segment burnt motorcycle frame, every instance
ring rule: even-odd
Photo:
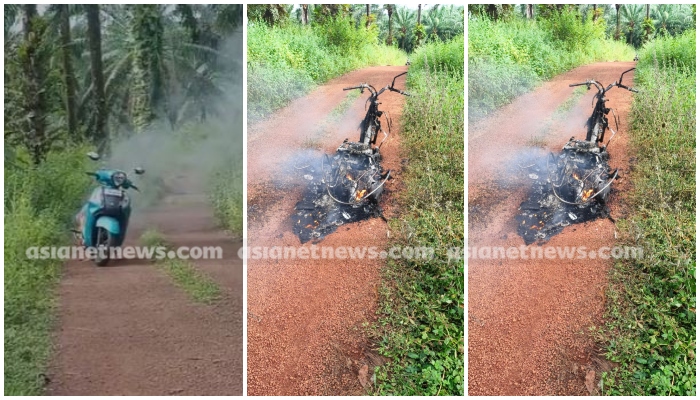
[[[609,123],[607,114],[613,109],[606,107],[605,103],[609,100],[604,95],[614,87],[622,88],[638,94],[636,89],[631,88],[622,84],[624,74],[636,69],[632,68],[623,72],[620,77],[620,80],[605,87],[598,81],[591,79],[581,83],[570,84],[569,87],[586,85],[589,91],[593,84],[598,90],[593,99],[595,103],[593,111],[586,124],[587,130],[586,141],[596,144],[602,143],[604,138],[605,132],[609,127]],[[617,124],[617,118],[613,111],[616,123]],[[607,145],[601,147],[604,149]],[[613,130],[613,135],[616,133]]]
[[[366,114],[360,125],[360,143],[367,146],[376,145],[377,134],[381,129],[381,122],[380,118],[383,116],[384,112],[377,107],[381,104],[378,100],[379,96],[387,90],[407,96],[411,95],[395,88],[395,82],[397,78],[408,73],[404,72],[393,78],[392,83],[382,88],[378,91],[371,85],[364,83],[357,86],[344,88],[345,91],[359,89],[362,95],[365,89],[369,90],[371,95],[367,100],[369,103]]]
[[[564,148],[564,152],[573,152],[581,155],[588,154],[589,161],[598,160],[594,163],[599,166],[601,161],[605,162],[609,157],[607,147],[617,131],[610,128],[607,115],[612,111],[616,124],[616,130],[619,125],[619,121],[613,109],[606,107],[607,99],[604,95],[615,86],[638,94],[637,90],[622,84],[623,78],[625,74],[636,69],[632,68],[622,72],[619,80],[605,87],[598,81],[591,79],[581,83],[570,84],[569,87],[586,85],[589,90],[594,85],[598,91],[592,99],[593,104],[593,111],[586,123],[587,132],[585,141],[577,140],[572,137]],[[568,204],[582,206],[596,199],[603,203],[607,200],[612,182],[618,177],[618,169],[612,172],[606,180],[603,175],[588,175],[583,179],[576,177],[575,170],[569,162],[569,157],[558,158],[551,154],[548,163],[549,178],[554,182],[560,182],[552,185],[552,190],[555,196],[561,201]],[[576,199],[571,201],[564,199],[556,189],[563,186],[568,185],[580,186],[576,192]],[[609,128],[613,134],[605,145],[602,145],[605,133]],[[552,179],[553,174],[549,166],[556,166],[555,170],[560,172],[556,178]],[[587,178],[592,187],[584,192],[584,182]]]

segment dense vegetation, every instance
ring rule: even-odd
[[[313,86],[355,69],[375,65],[403,65],[407,59],[407,55],[420,45],[449,39],[464,32],[463,8],[454,6],[436,6],[422,12],[394,5],[301,5],[297,8],[291,5],[249,5],[248,10],[248,117],[258,119],[285,105],[291,100],[308,92]]]
[[[5,394],[40,394],[45,383],[43,376],[49,354],[55,285],[60,277],[61,263],[57,260],[29,260],[24,253],[29,246],[56,246],[69,244],[68,229],[91,183],[83,172],[96,168],[85,156],[86,151],[98,149],[114,167],[133,167],[129,161],[142,161],[147,170],[145,190],[162,187],[163,177],[158,173],[169,172],[186,161],[196,164],[206,161],[214,169],[213,157],[202,158],[207,137],[225,134],[238,152],[222,153],[222,146],[217,146],[220,164],[240,162],[241,139],[231,128],[233,122],[242,126],[242,115],[231,112],[232,102],[241,103],[242,5],[47,5],[4,5],[4,18],[5,241],[4,296],[5,306]],[[226,192],[242,209],[242,181]]]
[[[494,20],[480,16],[474,16],[469,22],[468,82],[469,110],[468,115],[470,121],[482,118],[493,110],[509,102],[514,98],[530,90],[541,82],[577,66],[596,61],[633,60],[634,52],[631,47],[606,37],[604,20],[600,17],[594,21],[591,14],[584,16],[576,9],[565,8],[537,18],[527,19],[516,16]]]
[[[612,283],[608,293],[607,325],[601,328],[600,337],[607,348],[609,357],[621,365],[604,378],[604,391],[609,394],[640,395],[696,395],[696,147],[696,31],[690,30],[675,38],[667,37],[651,41],[641,50],[635,78],[640,92],[634,96],[631,137],[637,158],[632,176],[633,189],[629,197],[630,216],[619,222],[625,235],[621,244],[642,247],[644,258],[617,262],[611,273]]]
[[[402,117],[402,156],[410,160],[402,176],[405,188],[400,195],[402,217],[390,221],[393,231],[399,234],[392,245],[419,247],[432,247],[436,253],[433,260],[405,259],[390,261],[384,270],[378,321],[375,327],[381,353],[392,360],[377,373],[377,394],[412,395],[464,395],[464,260],[459,258],[464,240],[464,37],[456,37],[451,42],[426,44],[415,52],[407,83],[412,97],[408,98]]]

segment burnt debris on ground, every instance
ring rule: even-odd
[[[316,166],[309,165],[301,169],[303,178],[309,182],[291,217],[293,224],[293,231],[303,243],[310,241],[318,241],[344,224],[355,222],[382,215],[378,200],[384,188],[384,184],[390,176],[390,171],[384,172],[380,164],[381,159],[377,147],[373,149],[359,143],[353,143],[346,140],[338,149],[334,155],[324,155]]]
[[[535,242],[544,243],[570,225],[608,216],[609,211],[605,203],[612,189],[612,183],[617,176],[617,170],[611,172],[607,161],[609,157],[607,151],[594,145],[590,142],[577,140],[572,138],[559,155],[550,154],[545,162],[532,165],[527,172],[527,177],[533,181],[532,187],[525,201],[522,202],[516,219],[518,226],[518,233],[528,245]]]

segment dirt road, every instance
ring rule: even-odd
[[[241,242],[228,237],[218,229],[204,197],[197,192],[168,195],[159,207],[133,212],[126,245],[137,245],[141,233],[148,228],[156,228],[173,246],[222,246],[224,260],[191,261],[195,266],[216,281],[223,293],[222,298],[211,305],[197,304],[165,274],[147,261],[135,260],[112,261],[107,267],[97,268],[90,262],[75,261],[67,263],[59,290],[59,320],[54,336],[54,356],[49,369],[47,394],[59,395],[241,395],[243,391],[242,276],[242,262],[236,255]]]
[[[373,320],[378,298],[377,288],[380,281],[381,260],[321,259],[250,259],[247,266],[248,308],[248,395],[328,395],[361,394],[363,389],[358,380],[358,373],[366,364],[370,373],[381,360],[368,349],[362,324]],[[355,100],[347,111],[326,130],[318,130],[331,116],[332,112],[349,94],[341,89],[364,82],[380,87],[390,83],[394,76],[404,71],[406,67],[373,67],[352,72],[331,81],[279,111],[270,119],[248,128],[248,247],[253,248],[259,246],[303,246],[293,233],[290,217],[306,183],[301,168],[311,160],[320,159],[323,152],[331,154],[344,139],[359,140],[358,125],[363,116],[366,93]],[[394,122],[391,136],[382,148],[383,166],[396,172],[388,183],[382,202],[386,215],[392,212],[392,191],[400,179],[399,139],[401,132],[399,117],[403,106],[403,96],[388,93],[381,96],[380,110],[388,111]],[[342,226],[317,246],[377,246],[381,248],[387,244],[387,224],[379,218]],[[397,79],[397,87],[405,88],[405,76]],[[313,245],[307,242],[303,247],[312,251]]]
[[[599,353],[588,329],[599,322],[604,308],[606,279],[611,260],[593,259],[471,259],[468,265],[469,395],[581,395],[589,393],[585,384],[586,375],[595,373],[595,385],[599,380],[601,371],[612,367]],[[559,151],[570,137],[585,138],[584,124],[591,111],[592,90],[582,97],[565,118],[554,118],[555,110],[574,92],[568,85],[592,78],[607,84],[618,80],[621,72],[634,66],[631,62],[590,64],[562,74],[471,127],[469,131],[469,246],[519,247],[525,244],[516,231],[515,215],[528,190],[528,179],[521,167],[533,146],[538,145],[549,151]],[[614,108],[621,120],[620,130],[609,146],[611,168],[620,168],[621,178],[614,183],[617,190],[611,200],[612,217],[617,218],[624,212],[623,201],[629,175],[628,124],[632,93],[616,88],[608,93],[608,107]],[[547,246],[586,246],[589,250],[614,245],[616,226],[609,219],[599,219],[585,224],[571,225],[548,242]],[[633,73],[627,73],[624,78],[627,85],[633,81]]]

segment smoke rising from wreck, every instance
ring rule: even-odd
[[[133,204],[135,208],[141,208],[149,205],[165,193],[207,193],[207,184],[214,173],[229,163],[240,163],[242,172],[243,126],[244,119],[243,106],[243,36],[241,31],[232,33],[222,44],[219,65],[223,62],[228,63],[224,68],[229,74],[217,82],[222,90],[223,95],[207,99],[205,106],[208,112],[205,120],[192,119],[185,121],[173,129],[168,119],[163,116],[151,123],[149,127],[142,132],[134,133],[123,127],[111,144],[111,154],[105,162],[106,167],[124,169],[140,190]],[[138,178],[133,172],[134,167],[143,167],[147,172]]]

